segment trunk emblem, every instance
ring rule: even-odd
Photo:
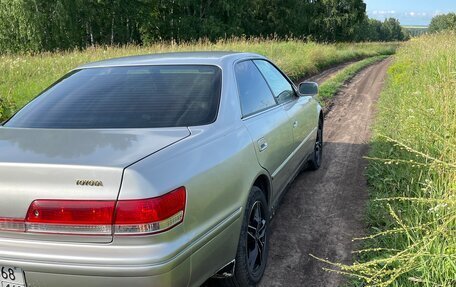
[[[101,187],[103,186],[103,182],[102,181],[92,180],[77,180],[76,183],[76,185],[81,186],[88,186],[97,187]]]

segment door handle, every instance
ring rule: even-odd
[[[267,149],[268,148],[268,144],[265,139],[266,138],[262,138],[258,140],[259,151],[261,152]]]
[[[294,121],[293,126],[293,128],[296,128],[298,125],[298,121]]]
[[[268,148],[268,144],[269,143],[265,142],[261,144],[259,148],[260,152],[261,152],[267,149]]]

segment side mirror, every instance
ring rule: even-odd
[[[319,92],[319,88],[317,83],[313,82],[303,82],[299,84],[299,93],[303,96],[314,96],[318,95]]]

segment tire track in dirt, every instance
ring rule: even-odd
[[[342,70],[348,66],[357,62],[359,61],[350,61],[345,63],[344,63],[328,69],[320,73],[309,78],[302,79],[298,84],[303,81],[310,81],[315,82],[320,85],[327,80],[331,78],[337,74],[338,72]]]

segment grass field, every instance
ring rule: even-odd
[[[101,47],[93,48],[83,51],[78,51],[55,53],[47,53],[36,55],[12,55],[0,56],[0,97],[3,101],[4,112],[0,106],[0,120],[13,110],[23,106],[41,91],[69,71],[81,64],[102,59],[132,55],[178,51],[219,50],[256,52],[267,56],[287,72],[295,80],[310,74],[314,74],[328,67],[351,60],[380,55],[389,55],[394,53],[397,47],[396,43],[334,44],[323,45],[312,43],[305,43],[298,41],[252,40],[238,40],[221,41],[215,44],[203,42],[197,43],[176,45],[168,44],[157,44],[145,47],[134,46],[120,47]],[[15,107],[6,109],[5,106],[11,106],[11,101],[15,101]]]
[[[351,266],[337,265],[342,271],[352,275],[370,286],[456,286],[456,52],[456,33],[447,34],[429,35],[414,39],[399,48],[389,72],[387,84],[379,102],[379,112],[369,157],[370,163],[367,174],[370,185],[371,199],[368,210],[368,224],[371,235],[363,239],[363,249],[357,252],[359,261]]]
[[[418,26],[402,26],[402,28],[406,30],[412,37],[417,37],[422,35],[428,32],[428,26],[422,26],[416,25]]]
[[[401,27],[404,27],[402,28],[409,29],[428,29],[428,26],[422,25],[405,25]]]

